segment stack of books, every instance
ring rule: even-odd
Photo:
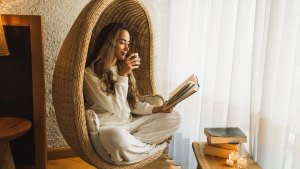
[[[247,142],[247,137],[240,128],[236,127],[225,127],[223,128],[206,128],[205,127],[204,132],[207,137],[207,143],[204,148],[204,153],[207,155],[216,156],[214,157],[228,158],[229,154],[233,152],[238,152],[239,150],[240,144],[243,143]]]

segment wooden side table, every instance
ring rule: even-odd
[[[20,118],[8,117],[0,117],[0,169],[15,169],[15,166],[9,143],[9,141],[13,140],[21,136],[31,128],[32,124],[29,120],[24,119]]]
[[[226,166],[225,163],[226,159],[210,156],[204,154],[204,147],[206,143],[207,142],[193,142],[192,145],[193,150],[197,161],[198,165],[197,169],[237,169],[234,167]],[[248,165],[247,169],[261,169],[261,167],[253,160],[251,158],[249,162],[248,160]]]

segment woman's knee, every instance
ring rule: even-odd
[[[175,118],[180,121],[181,121],[181,114],[177,111],[175,110],[171,113],[174,117]]]
[[[173,112],[169,113],[160,113],[160,117],[157,118],[161,118],[165,123],[165,125],[166,123],[168,127],[169,125],[169,128],[172,128],[176,130],[179,128],[182,120],[181,115],[179,112],[174,110]]]
[[[172,124],[176,126],[178,129],[180,125],[182,120],[181,114],[177,111],[174,111],[168,114],[170,116],[168,118],[170,123],[169,124],[171,123]]]
[[[110,127],[108,128],[104,128],[100,130],[100,135],[103,146],[109,148],[109,147],[117,149],[121,148],[125,148],[129,146],[129,143],[125,140],[127,140],[126,137],[129,133],[128,131],[122,128],[118,127]]]

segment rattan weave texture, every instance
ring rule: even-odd
[[[73,150],[79,154],[82,159],[100,169],[134,169],[143,167],[159,157],[162,153],[162,151],[138,163],[130,165],[117,166],[107,163],[97,154],[92,145],[87,130],[83,94],[83,80],[86,58],[90,44],[92,47],[94,34],[98,33],[107,24],[113,22],[124,22],[129,26],[135,47],[138,51],[142,59],[142,64],[135,74],[141,94],[154,94],[153,63],[154,52],[153,45],[153,33],[149,15],[145,8],[140,0],[91,0],[84,8],[76,19],[63,43],[58,56],[55,68],[53,80],[53,100],[57,121],[61,131],[65,139]]]

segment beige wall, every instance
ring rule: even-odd
[[[89,0],[5,0],[1,2],[0,0],[0,14],[13,14],[36,15],[42,15],[42,27],[43,37],[45,73],[46,93],[46,102],[47,124],[47,129],[48,143],[49,147],[59,147],[67,144],[65,142],[62,138],[55,120],[54,111],[52,103],[51,86],[52,88],[52,78],[55,60],[58,53],[63,40],[71,25],[82,8]]]
[[[72,23],[80,11],[89,0],[0,0],[0,14],[13,14],[36,15],[42,16],[42,25],[44,54],[46,93],[46,102],[47,124],[48,147],[61,147],[66,145],[66,144],[60,133],[59,129],[56,123],[54,109],[52,103],[51,86],[52,88],[52,77],[54,68],[54,64],[61,45]],[[164,55],[161,51],[165,43],[159,39],[164,39],[166,28],[166,22],[164,22],[168,13],[166,10],[167,0],[149,0],[145,1],[145,5],[153,19],[154,30],[156,31],[158,36],[157,45],[158,48],[156,53]]]

